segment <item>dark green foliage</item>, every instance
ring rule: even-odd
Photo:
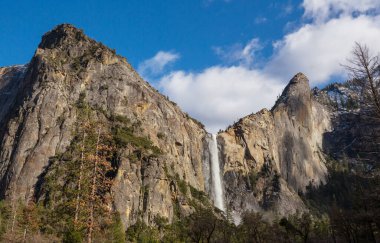
[[[50,159],[50,163],[38,184],[37,197],[43,196],[40,201],[43,210],[42,217],[42,226],[38,229],[42,232],[56,235],[69,242],[79,242],[87,237],[88,218],[91,203],[95,204],[94,209],[96,233],[94,238],[112,240],[109,242],[124,242],[125,237],[123,227],[119,215],[115,213],[110,213],[104,205],[108,204],[110,199],[110,191],[112,180],[116,173],[118,165],[118,153],[115,138],[112,132],[112,125],[126,127],[130,120],[122,116],[111,116],[110,123],[104,122],[107,118],[104,113],[90,107],[86,100],[86,94],[82,92],[76,104],[78,111],[78,120],[73,133],[73,138],[70,145],[64,153],[58,154]],[[95,197],[91,196],[94,174],[94,163],[95,157],[97,161]],[[130,137],[135,138],[131,131]],[[81,187],[77,186],[80,180]]]
[[[275,173],[273,177],[272,182],[273,191],[276,192],[280,192],[281,188],[280,181],[279,182],[280,177],[279,174]]]
[[[242,218],[242,222],[238,227],[240,239],[245,242],[250,242],[248,241],[257,242],[264,242],[269,241],[270,234],[270,224],[264,221],[261,214],[259,213],[250,212],[246,212],[243,216]]]
[[[71,61],[70,66],[73,71],[78,74],[79,73],[87,68],[88,64],[95,59],[98,61],[101,61],[106,49],[109,49],[100,43],[95,43],[97,44],[93,45],[86,49],[84,51],[82,54],[76,57],[68,57]]]
[[[112,224],[110,225],[110,229],[108,234],[107,235],[106,240],[107,238],[107,242],[114,243],[124,243],[126,239],[126,236],[124,228],[119,214],[118,213],[114,213],[112,219]]]
[[[119,115],[111,115],[110,120],[113,124],[112,129],[112,134],[115,145],[119,148],[127,147],[127,145],[131,145],[142,151],[148,152],[149,156],[159,156],[162,152],[157,146],[153,145],[152,141],[147,138],[135,135],[135,128],[140,126],[141,124],[137,122],[131,125],[130,121],[127,117]]]
[[[125,234],[120,217],[117,213],[108,212],[104,204],[108,204],[110,196],[110,186],[118,168],[119,150],[127,146],[135,151],[129,155],[131,161],[141,160],[146,156],[158,156],[161,152],[149,139],[135,135],[135,129],[141,124],[137,123],[132,124],[128,118],[124,116],[112,114],[108,117],[106,112],[98,108],[91,107],[86,101],[86,94],[82,92],[76,104],[78,120],[73,133],[73,139],[70,145],[64,153],[58,154],[50,159],[50,164],[41,178],[41,183],[37,194],[44,197],[42,201],[44,210],[43,227],[40,231],[48,232],[60,236],[68,242],[79,242],[87,238],[89,207],[91,200],[96,204],[95,213],[97,228],[94,238],[110,242],[125,242]],[[91,197],[91,188],[93,176],[93,161],[96,156],[99,160],[96,180],[100,182],[97,186],[95,197]],[[144,230],[138,234],[141,239],[156,236]],[[142,193],[147,199],[149,190],[144,187]],[[99,137],[101,146],[97,149]],[[78,181],[82,183],[79,191]],[[78,210],[78,199],[80,205]],[[142,225],[136,228],[141,229]]]
[[[187,183],[183,180],[178,179],[177,181],[177,185],[179,189],[180,192],[184,195],[186,195],[188,191],[188,187]]]
[[[355,190],[362,188],[368,188],[371,179],[361,177],[356,174],[350,173],[349,169],[347,164],[333,160],[331,157],[327,161],[327,166],[329,170],[329,174],[327,179],[327,183],[318,187],[311,185],[307,186],[307,192],[305,196],[307,201],[311,207],[316,208],[322,212],[328,212],[330,207],[334,204],[336,204],[340,207],[347,208],[352,207],[355,200],[356,195]]]
[[[173,204],[173,213],[176,218],[176,219],[180,219],[181,217],[181,211],[178,199],[174,201]]]
[[[81,60],[80,58],[77,58],[73,59],[73,60],[71,64],[71,68],[76,71],[80,70],[82,66]]]
[[[63,243],[81,243],[83,242],[82,237],[82,233],[73,229],[72,230],[68,230],[64,233],[63,238]]]
[[[159,234],[158,230],[153,227],[148,226],[143,222],[138,220],[135,224],[129,227],[126,233],[127,239],[128,241],[133,242],[159,242]]]
[[[191,195],[191,196],[201,202],[202,204],[207,205],[208,201],[207,195],[202,191],[198,190],[192,186],[190,185],[189,184]]]
[[[185,116],[186,118],[191,120],[201,128],[204,129],[205,127],[203,123],[202,123],[196,119],[192,117],[187,113],[185,113]]]
[[[159,228],[157,229],[163,228],[168,225],[168,221],[169,222],[167,218],[163,217],[164,216],[157,215],[156,217],[155,215],[154,221],[155,225]]]
[[[150,150],[152,156],[157,156],[161,154],[161,152],[159,148],[153,145],[152,141],[144,137],[141,137],[134,135],[133,129],[130,127],[123,127],[117,126],[112,129],[113,137],[113,138],[115,142],[118,147],[124,147],[130,144],[140,149],[146,150]]]
[[[188,223],[188,235],[190,239],[194,242],[210,242],[213,237],[215,230],[217,226],[217,219],[213,212],[209,209],[203,208],[199,208],[196,212],[189,216]]]
[[[130,124],[130,120],[126,117],[121,115],[111,115],[110,120],[113,122],[117,122],[122,124],[126,126],[128,126]]]
[[[90,195],[92,176],[92,155],[96,149],[97,133],[90,128],[86,133],[87,135],[84,141],[85,150],[83,151],[85,159],[83,162],[83,167],[81,167],[81,155],[82,137],[79,131],[73,139],[71,144],[64,153],[53,158],[51,160],[48,172],[44,177],[44,182],[40,191],[44,196],[43,204],[46,217],[43,225],[49,225],[51,231],[59,235],[63,234],[66,237],[76,237],[79,233],[84,240],[85,235],[84,227],[85,229],[88,216],[88,203],[90,199]],[[100,149],[99,153],[106,161],[99,160],[98,171],[97,180],[101,183],[109,181],[115,173],[116,168],[111,164],[114,159],[114,152]],[[109,193],[110,187],[106,184],[98,186],[97,193],[96,203],[102,204]],[[78,222],[73,227],[73,221],[77,203],[81,205],[78,217]],[[113,143],[108,136],[102,137],[102,146]],[[103,218],[107,212],[99,209],[96,212],[97,217]],[[81,189],[77,188],[81,170],[83,173],[81,179]],[[79,194],[80,195],[79,202],[76,201]]]
[[[252,170],[248,175],[248,180],[249,178],[250,186],[253,188],[251,189],[255,188],[257,181],[259,178],[260,177],[258,173]]]
[[[295,241],[299,242],[301,241],[306,243],[308,241],[310,234],[312,230],[312,220],[310,215],[306,213],[304,213],[301,215],[298,214],[290,216],[289,219],[285,218],[281,219],[279,224],[283,227],[284,227],[290,237]]]
[[[79,96],[79,98],[76,104],[77,108],[80,109],[81,109],[87,106],[87,103],[85,102],[86,94],[85,92],[81,92]]]
[[[11,209],[7,203],[3,201],[0,201],[0,240],[2,236],[6,231],[7,224],[11,216]]]
[[[348,97],[347,100],[347,102],[345,104],[347,110],[354,110],[359,108],[359,102],[354,100],[352,97]]]
[[[329,170],[329,174],[326,184],[315,187],[310,185],[304,198],[305,202],[318,214],[324,213],[329,215],[331,232],[332,236],[337,239],[341,239],[347,242],[374,242],[376,237],[379,238],[380,234],[380,198],[380,177],[376,175],[369,176],[356,171],[358,165],[352,165],[342,162],[338,162],[330,158],[327,164]],[[323,224],[320,228],[327,228]]]

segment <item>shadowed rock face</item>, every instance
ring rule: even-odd
[[[128,225],[136,220],[139,212],[143,212],[143,218],[149,224],[157,213],[171,220],[173,213],[173,197],[177,192],[170,188],[172,181],[168,178],[164,168],[172,175],[176,174],[196,189],[205,190],[202,171],[203,139],[206,133],[202,127],[138,76],[127,61],[103,45],[85,36],[82,31],[66,24],[57,27],[43,36],[42,40],[31,61],[25,68],[18,67],[0,68],[0,92],[7,94],[0,96],[1,105],[0,110],[1,135],[0,146],[0,168],[1,194],[3,198],[29,200],[37,194],[35,186],[38,178],[48,166],[50,157],[65,151],[72,139],[73,127],[77,119],[77,111],[75,105],[81,93],[85,93],[87,102],[92,106],[111,114],[127,117],[131,122],[141,124],[138,132],[140,136],[149,137],[152,142],[163,151],[164,155],[159,158],[142,160],[132,164],[127,157],[128,149],[121,151],[120,166],[113,185],[113,205],[120,213],[124,223]],[[147,192],[143,196],[141,187]]]
[[[323,139],[323,151],[333,158],[339,161],[343,161],[350,164],[358,169],[359,167],[367,173],[372,173],[380,168],[379,162],[380,160],[380,131],[379,120],[368,110],[367,101],[362,101],[362,92],[360,84],[354,81],[348,81],[344,83],[334,83],[329,85],[321,90],[317,89],[313,89],[313,94],[319,102],[329,109],[332,119],[332,130],[324,134]]]
[[[6,120],[6,116],[10,113],[10,109],[14,106],[17,101],[17,95],[20,90],[22,86],[22,82],[26,70],[26,66],[16,66],[12,67],[8,67],[0,68],[0,105],[1,103],[0,110],[0,123],[3,128],[3,121]]]
[[[312,98],[308,81],[305,75],[299,73],[293,77],[271,111],[263,110],[257,113],[243,118],[225,131],[219,134],[219,140],[222,146],[222,154],[224,165],[224,174],[227,199],[232,210],[239,212],[249,209],[260,210],[272,210],[283,215],[294,212],[305,207],[297,195],[298,191],[305,191],[306,186],[310,183],[317,185],[325,180],[327,170],[324,163],[324,157],[321,152],[322,144],[322,135],[329,129],[330,123],[329,112]]]

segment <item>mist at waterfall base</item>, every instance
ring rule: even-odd
[[[212,187],[214,199],[214,205],[218,208],[223,211],[225,211],[224,199],[223,194],[223,188],[220,170],[219,158],[219,154],[217,141],[216,134],[212,134],[211,138],[209,141],[209,148],[211,159],[211,163]]]

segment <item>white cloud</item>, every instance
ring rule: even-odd
[[[364,14],[370,11],[379,10],[380,6],[380,0],[304,0],[302,4],[303,8],[305,9],[304,16],[308,18],[311,18],[318,22],[325,21],[333,17],[337,17],[337,15],[343,15],[345,16],[355,14]]]
[[[146,60],[139,64],[138,68],[138,72],[143,76],[145,77],[156,76],[160,74],[164,71],[165,67],[174,62],[180,58],[179,54],[172,52],[159,51],[156,55],[151,58]]]
[[[341,66],[350,55],[355,42],[363,43],[367,45],[375,52],[380,52],[380,47],[379,43],[380,37],[380,16],[363,16],[355,17],[348,16],[332,19],[324,23],[307,24],[300,28],[294,32],[287,35],[281,40],[275,43],[275,52],[272,58],[266,67],[265,71],[278,77],[287,77],[298,72],[302,72],[308,75],[313,85],[324,83],[334,76],[344,76],[345,71]]]
[[[241,117],[264,108],[271,108],[275,99],[281,92],[283,85],[270,77],[257,70],[251,69],[241,66],[235,66],[227,67],[215,66],[198,73],[188,73],[181,71],[176,71],[162,78],[161,83],[161,88],[163,92],[180,105],[180,107],[205,124],[209,131],[214,132],[227,126]]]
[[[232,64],[238,63],[242,65],[248,66],[252,65],[254,56],[254,54],[262,48],[258,38],[253,38],[255,39],[250,40],[246,45],[236,44],[229,47],[213,47],[214,52],[224,61],[227,63]]]
[[[344,77],[344,71],[342,65],[350,55],[355,42],[366,44],[375,53],[380,53],[380,15],[378,11],[380,4],[380,0],[304,0],[303,5],[305,11],[304,15],[310,19],[309,23],[300,26],[273,43],[274,52],[271,58],[259,69],[252,64],[257,62],[256,54],[262,47],[257,38],[253,39],[245,45],[237,44],[230,47],[219,47],[213,49],[228,66],[215,66],[196,72],[175,71],[163,77],[160,82],[162,91],[181,106],[187,112],[204,123],[209,131],[214,132],[225,127],[243,116],[259,110],[264,107],[269,108],[274,104],[276,98],[289,79],[298,72],[304,72],[309,78],[312,86],[326,83],[334,77]]]

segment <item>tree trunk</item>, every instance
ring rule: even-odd
[[[77,190],[78,190],[76,201],[75,215],[74,222],[74,226],[76,226],[78,222],[79,210],[80,201],[81,191],[81,186],[83,174],[84,155],[85,139],[86,134],[84,131],[83,133],[83,137],[82,142],[81,153],[80,168],[78,182],[78,186]]]
[[[24,231],[23,238],[23,242],[26,242],[27,228],[25,228]]]
[[[90,214],[88,228],[88,237],[87,241],[88,243],[92,243],[92,235],[94,227],[94,211],[95,203],[96,183],[98,158],[99,142],[100,138],[101,128],[99,127],[98,131],[98,135],[96,145],[96,150],[95,157],[93,165],[93,175],[91,187],[90,204]]]

